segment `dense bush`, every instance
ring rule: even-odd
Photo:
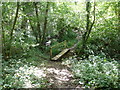
[[[110,35],[112,34],[104,34],[106,33],[102,34],[99,36],[96,35],[98,34],[94,34],[93,33],[92,38],[91,37],[88,41],[86,52],[86,53],[90,55],[90,54],[93,55],[94,54],[95,55],[99,55],[103,53],[107,56],[107,58],[111,57],[109,58],[115,58],[116,60],[119,59],[120,55],[120,47],[119,49],[120,41],[119,43],[120,39],[118,35],[118,34],[113,35],[115,34]]]
[[[74,74],[75,78],[79,79],[78,80],[78,83],[82,85],[83,87],[88,88],[92,88],[90,87],[97,88],[106,88],[104,87],[111,88],[116,88],[120,87],[119,80],[119,68],[118,70],[119,63],[118,65],[117,61],[112,60],[108,60],[108,59],[97,56],[89,56],[89,59],[87,60],[83,60],[75,63],[75,61],[72,65],[72,70]]]

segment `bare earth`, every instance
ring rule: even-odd
[[[70,68],[65,65],[62,65],[61,62],[48,61],[50,62],[46,65],[45,66],[46,70],[45,68],[46,75],[45,79],[46,77],[49,82],[50,84],[51,82],[51,84],[49,88],[79,88],[79,90],[82,90],[79,85],[75,85],[74,81],[76,80],[73,78],[73,74],[72,74],[70,69],[68,69]]]

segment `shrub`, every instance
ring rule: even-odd
[[[32,65],[32,63],[29,63],[25,60],[27,59],[20,59],[18,60],[12,59],[8,61],[4,61],[3,64],[3,83],[2,87],[3,89],[10,88],[43,88],[47,86],[48,86],[48,82],[45,78],[46,75],[42,68],[38,68],[38,67]]]
[[[104,58],[97,56],[89,56],[89,59],[87,60],[83,60],[76,63],[73,63],[72,68],[72,70],[74,74],[75,78],[79,79],[78,80],[78,83],[82,85],[83,87],[92,88],[90,87],[97,88],[102,88],[106,87],[109,88],[107,87],[112,88],[116,88],[120,87],[120,84],[118,83],[119,81],[119,72],[118,68],[119,64],[118,65],[117,61],[112,60],[108,60],[105,58]]]

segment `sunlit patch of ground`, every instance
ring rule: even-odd
[[[30,66],[30,67],[26,65],[23,66],[25,67],[20,67],[19,70],[16,70],[16,74],[14,76],[15,78],[19,78],[19,81],[20,79],[23,83],[23,86],[21,87],[28,88],[36,88],[38,87],[39,89],[40,85],[41,83],[42,85],[42,78],[44,78],[48,81],[47,83],[49,83],[48,88],[50,87],[51,88],[74,88],[77,86],[73,84],[74,81],[73,76],[71,72],[68,67],[68,66],[60,64],[62,63],[60,62],[55,62],[49,61],[43,64],[45,65],[42,65],[42,64],[36,67],[37,66]],[[43,83],[43,84],[47,84],[45,83]]]
[[[66,69],[60,69],[56,68],[58,69],[54,68],[48,68],[47,71],[47,76],[48,78],[49,76],[50,80],[51,83],[59,85],[59,87],[62,86],[65,86],[63,84],[67,83],[71,80],[73,76],[70,71],[69,71]],[[53,77],[51,77],[51,76],[52,76]],[[64,88],[65,88],[66,87],[64,87]]]
[[[16,73],[14,75],[15,78],[20,78],[18,79],[22,82],[20,83],[23,83],[23,86],[21,87],[28,88],[39,87],[40,86],[39,83],[40,83],[39,80],[40,80],[44,77],[46,77],[45,71],[43,67],[42,69],[34,66],[30,66],[30,67],[26,65],[23,66],[25,67],[20,67],[17,71],[16,69]],[[16,81],[15,83],[17,83]]]
[[[77,86],[72,83],[74,82],[73,75],[70,70],[66,65],[62,65],[61,62],[57,62],[49,61],[45,66],[46,70],[45,68],[46,76],[46,77],[49,81],[50,84],[51,82],[51,88],[74,88]]]

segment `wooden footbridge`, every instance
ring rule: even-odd
[[[67,48],[66,43],[66,41],[59,43],[58,44],[51,47],[50,50],[50,60],[56,61],[61,59],[68,53],[72,51],[74,47],[76,47],[77,44],[76,44],[71,48]],[[63,49],[64,50],[60,50],[62,51],[58,54],[54,56],[53,56],[52,52],[53,54],[52,50],[56,48],[55,47],[59,46],[62,45]]]
[[[50,59],[53,60],[58,60],[62,58],[69,50],[70,49],[64,49],[64,50],[59,53],[59,54],[52,58]]]

